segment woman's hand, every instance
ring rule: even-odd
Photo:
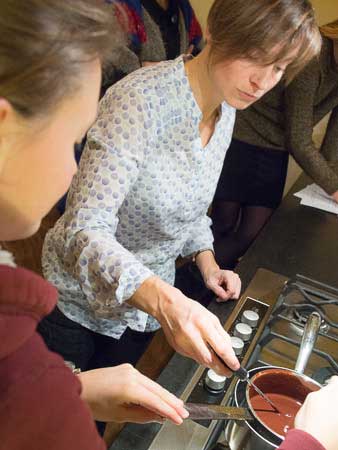
[[[95,419],[97,420],[104,421],[145,423],[154,421],[163,422],[163,419],[168,419],[179,426],[184,418],[188,417],[188,413],[184,408],[183,401],[177,398],[159,385],[143,375],[135,369],[130,364],[124,364],[115,367],[105,368],[83,372],[79,375],[82,385],[82,392],[81,397],[89,406]]]
[[[233,370],[237,370],[240,365],[232,347],[230,338],[222,326],[218,318],[197,302],[185,296],[182,292],[166,283],[157,277],[150,277],[141,286],[129,302],[130,303],[154,316],[160,323],[168,341],[176,351],[195,360],[199,363],[227,376],[232,376],[226,366]]]
[[[196,263],[202,275],[206,286],[215,293],[219,301],[225,301],[231,299],[239,299],[241,288],[241,282],[239,276],[232,271],[220,269],[215,260],[214,254],[211,250],[207,250],[198,254],[196,258]]]
[[[174,291],[168,290],[168,298],[165,295],[161,303],[160,313],[158,319],[169,342],[175,350],[186,356],[191,358],[203,365],[213,369],[218,373],[229,377],[233,374],[228,370],[226,366],[236,371],[240,365],[234,352],[232,347],[230,338],[222,326],[218,318],[197,302],[184,296],[178,289],[170,288]],[[226,367],[222,362],[224,360]]]
[[[337,412],[338,406],[338,376],[332,377],[327,386],[318,391],[312,393],[307,396],[306,400],[295,418],[295,428],[302,430],[311,435],[319,441],[326,450],[338,450],[338,416]]]
[[[214,292],[217,296],[217,301],[225,301],[231,299],[238,299],[240,295],[241,289],[241,282],[239,276],[235,273],[233,271],[223,270],[219,268],[215,268],[208,271],[206,271],[204,280],[207,287]]]

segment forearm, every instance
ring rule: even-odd
[[[295,159],[305,172],[308,175],[313,179],[313,181],[321,187],[330,195],[338,190],[338,175],[321,153],[316,149],[315,145],[312,143],[306,146],[293,147],[293,155]]]
[[[321,77],[318,62],[314,60],[287,88],[285,92],[285,128],[286,148],[291,152],[295,159],[305,172],[321,187],[330,195],[338,189],[338,177],[329,162],[335,158],[331,155],[335,153],[337,134],[337,112],[333,111],[322,146],[322,152],[318,151],[312,137],[313,133],[314,106],[316,103],[316,93],[321,81]]]
[[[338,162],[338,105],[332,112],[329,120],[321,147],[320,151],[323,156],[330,164],[334,164]]]

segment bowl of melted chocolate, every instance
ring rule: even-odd
[[[295,416],[304,402],[309,393],[319,390],[321,386],[310,378],[288,369],[278,368],[268,368],[255,374],[250,380],[272,401],[276,408],[274,408],[260,396],[256,392],[249,384],[246,391],[246,399],[251,411],[257,420],[266,428],[271,432],[283,440],[288,430],[294,427]]]

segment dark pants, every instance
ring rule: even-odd
[[[138,332],[127,328],[121,338],[117,339],[94,332],[69,319],[56,307],[52,313],[48,316],[39,324],[38,329],[46,344],[50,350],[60,354],[66,360],[72,362],[83,371],[103,367],[108,367],[125,363],[129,363],[135,365],[149,344],[153,336],[153,333]],[[176,271],[175,286],[179,289],[187,296],[199,301],[206,306],[210,300],[210,297],[197,268],[194,264],[187,264]]]
[[[119,340],[92,331],[69,319],[56,307],[52,313],[39,324],[38,330],[42,336],[46,344],[50,350],[60,354],[65,360],[73,362],[77,368],[81,368],[82,371],[128,363],[135,365],[149,344],[153,336],[153,333],[145,333],[134,331],[128,328],[126,330]]]

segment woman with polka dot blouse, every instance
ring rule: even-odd
[[[232,349],[230,339],[216,316],[172,286],[175,275],[175,261],[178,256],[194,256],[206,285],[222,302],[240,296],[240,279],[235,273],[221,269],[214,260],[213,241],[207,210],[212,200],[226,151],[231,139],[236,109],[244,109],[278,83],[284,73],[290,79],[320,50],[320,38],[310,4],[303,0],[293,0],[291,9],[289,0],[256,0],[249,3],[245,0],[216,0],[209,14],[206,46],[196,58],[185,56],[134,72],[109,89],[100,104],[97,121],[91,129],[78,172],[72,184],[65,213],[46,237],[43,254],[44,275],[57,287],[60,296],[58,307],[39,329],[50,348],[85,369],[125,362],[136,362],[153,332],[161,326],[169,342],[177,351],[227,376],[240,365]]]

